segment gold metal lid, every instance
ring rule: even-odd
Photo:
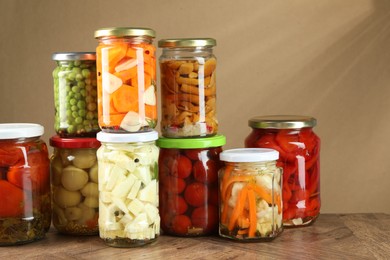
[[[134,27],[111,27],[107,28],[102,28],[95,31],[94,36],[96,38],[106,37],[113,36],[121,37],[132,36],[148,36],[154,38],[155,38],[155,31],[149,28],[144,28],[138,27],[140,28]]]
[[[251,118],[248,122],[248,125],[253,128],[268,129],[298,129],[306,127],[314,127],[317,122],[315,118],[307,116],[293,115],[271,115],[267,116],[259,116]]]
[[[173,38],[171,39],[163,39],[159,41],[158,42],[158,47],[183,48],[188,47],[211,47],[216,46],[216,40],[212,38]]]

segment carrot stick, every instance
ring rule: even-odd
[[[248,186],[248,188],[253,189],[254,192],[261,198],[265,200],[268,204],[277,205],[278,205],[278,213],[282,212],[281,211],[281,199],[280,194],[276,194],[274,198],[273,197],[270,193],[271,192],[267,192],[264,188],[253,183],[249,183]]]
[[[241,229],[237,231],[237,235],[244,235],[248,234],[248,229]]]
[[[237,175],[239,176],[233,176],[227,179],[228,180],[224,182],[224,181],[222,182],[223,186],[222,187],[222,191],[221,195],[226,197],[226,192],[230,186],[236,182],[250,182],[253,177],[254,176],[241,175]]]
[[[249,189],[248,192],[249,210],[249,217],[250,223],[248,235],[250,237],[254,237],[255,235],[257,225],[256,206],[256,199],[254,191],[251,189]]]
[[[234,228],[238,218],[241,215],[244,208],[247,197],[248,189],[246,185],[240,192],[237,199],[236,205],[233,210],[232,215],[231,215],[228,227],[229,231],[232,231]]]

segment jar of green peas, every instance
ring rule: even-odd
[[[54,53],[52,59],[57,62],[57,67],[53,70],[54,88],[55,118],[55,130],[58,135],[63,138],[70,137],[94,137],[99,130],[98,120],[97,97],[96,62],[96,57],[95,52],[68,52],[66,53]]]

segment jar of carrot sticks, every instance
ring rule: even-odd
[[[152,29],[146,28],[129,28],[117,27],[115,28],[105,28],[95,31],[95,37],[99,42],[96,52],[98,96],[98,120],[100,128],[105,132],[141,132],[150,131],[154,129],[157,123],[156,70],[155,48],[151,43],[156,34]]]
[[[297,227],[308,225],[314,222],[320,214],[320,139],[312,129],[316,124],[316,119],[308,116],[278,115],[272,116],[260,116],[249,119],[249,126],[252,127],[252,131],[245,140],[245,147],[270,148],[279,151],[280,156],[278,160],[277,165],[283,168],[283,222],[284,226]]]
[[[220,154],[220,159],[225,162],[225,166],[220,170],[219,175],[220,217],[219,232],[220,236],[240,241],[253,241],[272,240],[281,233],[283,229],[282,220],[282,171],[276,164],[279,154],[276,150],[260,148],[244,148],[238,149],[226,150]]]
[[[213,52],[213,48],[216,44],[215,39],[209,38],[187,38],[183,39],[168,39],[160,40],[158,44],[162,49],[163,52],[160,58],[162,110],[161,131],[164,137],[178,138],[183,137],[200,137],[211,136],[217,134],[218,124],[216,117],[216,66],[217,62]]]

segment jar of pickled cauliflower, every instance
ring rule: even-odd
[[[218,227],[218,171],[222,166],[218,156],[222,151],[222,147],[226,142],[225,136],[221,135],[216,136],[204,138],[160,138],[156,144],[161,148],[159,159],[159,168],[160,186],[159,190],[160,198],[160,202],[159,206],[161,218],[161,227],[165,234],[180,236],[197,236],[208,235],[217,233]]]
[[[23,244],[38,240],[44,238],[46,232],[49,230],[51,222],[51,206],[50,187],[49,164],[48,152],[46,144],[39,138],[44,134],[44,130],[43,126],[36,124],[17,123],[13,124],[0,124],[0,235],[0,246]]]
[[[75,235],[94,235],[98,233],[98,200],[99,196],[98,189],[98,168],[96,154],[97,149],[100,147],[100,142],[95,138],[61,138],[58,136],[53,136],[50,140],[50,145],[55,149],[51,158],[51,179],[53,198],[53,226],[61,233]]]
[[[160,219],[158,207],[158,162],[159,150],[154,142],[158,139],[158,134],[155,130],[150,132],[127,134],[119,134],[100,132],[97,134],[97,138],[102,144],[97,153],[99,164],[99,226],[100,236],[107,245],[115,247],[134,247],[144,245],[153,242],[158,238],[160,231]]]
[[[158,46],[162,48],[162,54],[159,60],[161,73],[161,88],[162,108],[161,131],[163,136],[172,138],[189,137],[200,137],[211,136],[217,134],[218,128],[218,122],[216,116],[216,58],[213,53],[213,48],[216,44],[216,40],[211,38],[186,38],[182,39],[163,39],[158,42]]]
[[[312,129],[316,124],[316,118],[305,116],[279,115],[276,116],[263,116],[255,117],[249,120],[249,125],[252,129],[252,131],[245,140],[245,146],[250,147],[271,148],[279,151],[280,156],[277,165],[283,168],[283,222],[284,226],[296,227],[308,225],[314,222],[320,214],[320,139]]]
[[[220,154],[220,159],[225,162],[225,166],[220,170],[219,177],[220,214],[219,231],[220,236],[231,239],[241,241],[253,241],[272,240],[281,233],[283,229],[282,220],[282,170],[276,166],[276,161],[279,156],[278,151],[271,149],[249,148],[226,150]]]
[[[96,62],[96,56],[94,52],[70,52],[68,53],[54,53],[52,59],[57,62],[57,67],[53,70],[54,90],[55,118],[54,128],[58,136],[71,138],[76,137],[95,137],[99,129],[98,121],[97,98]]]
[[[95,38],[97,38],[99,43],[96,51],[97,57],[98,101],[99,124],[102,131],[115,133],[122,132],[128,132],[132,133],[150,131],[154,129],[157,123],[156,70],[155,48],[152,44],[155,33],[152,29],[146,28],[118,27],[112,28],[105,28],[95,31]]]

